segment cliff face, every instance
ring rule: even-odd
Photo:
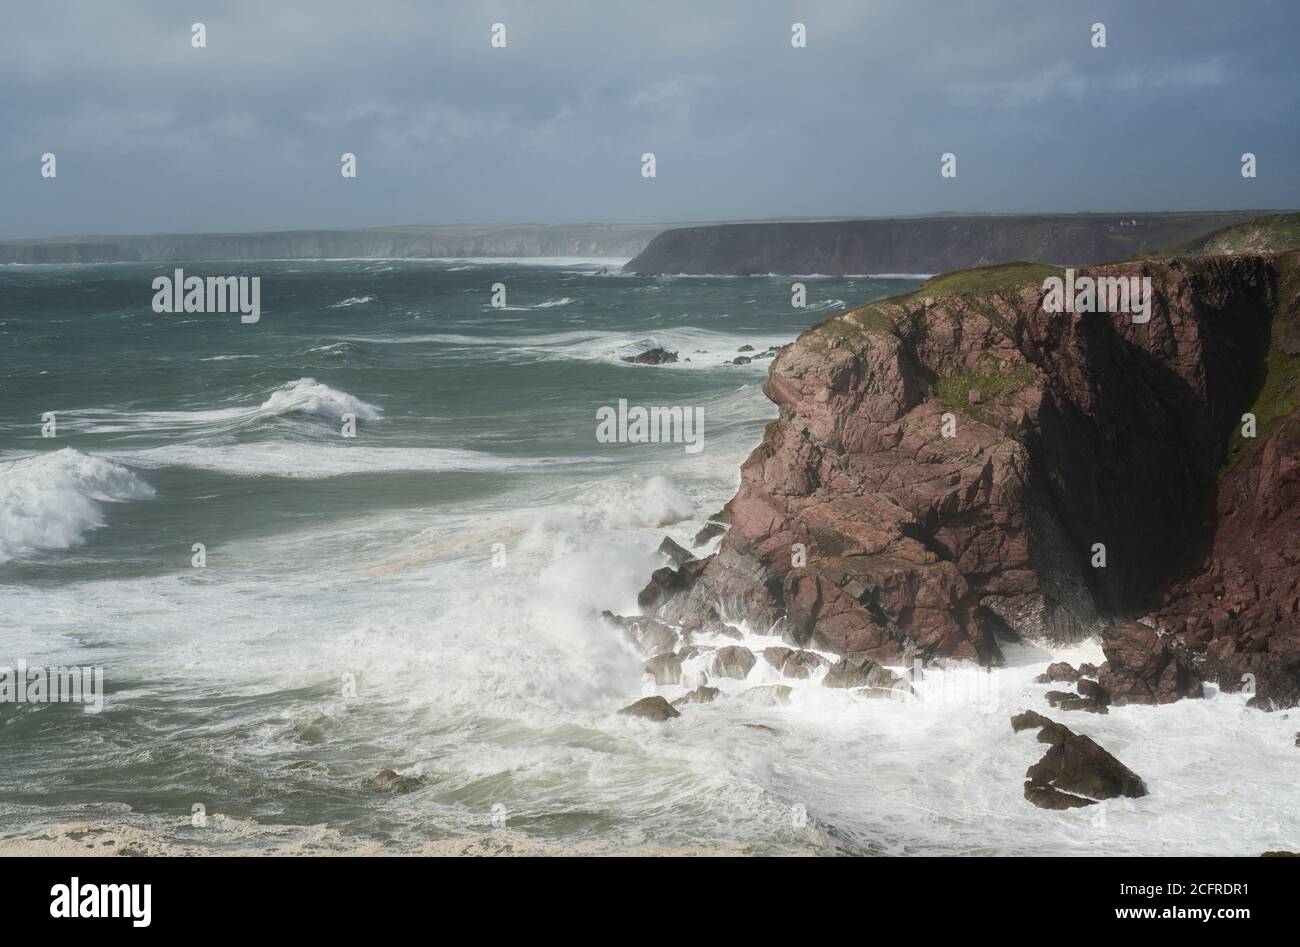
[[[1202,673],[1234,690],[1244,669],[1257,675],[1261,698],[1286,702],[1300,671],[1300,552],[1293,547],[1300,519],[1300,399],[1296,253],[1121,264],[1079,271],[1091,275],[1150,277],[1154,296],[1149,323],[1135,324],[1127,313],[1044,313],[1042,282],[1050,267],[1015,265],[936,278],[914,294],[845,312],[807,331],[773,362],[765,390],[781,411],[743,468],[741,487],[726,508],[731,524],[716,556],[657,572],[642,596],[643,609],[687,630],[718,620],[746,620],[793,643],[889,662],[942,655],[998,663],[1001,639],[1024,635],[1058,640],[1101,632],[1110,662],[1105,683],[1119,700],[1164,701],[1193,692]],[[1239,437],[1242,413],[1254,409],[1260,421],[1256,439]]]
[[[73,237],[0,242],[0,263],[54,263],[269,259],[493,257],[562,257],[566,256],[629,257],[641,251],[663,227],[656,225],[553,225],[402,227],[358,230],[251,233]]]
[[[1257,217],[1249,213],[983,216],[730,224],[673,229],[658,235],[625,269],[638,275],[682,274],[828,274],[935,273],[1018,260],[1054,263],[1090,264],[1129,258],[1135,254],[1163,249]]]

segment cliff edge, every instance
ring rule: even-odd
[[[730,525],[714,555],[656,572],[640,598],[643,611],[683,635],[725,621],[780,635],[791,644],[889,663],[947,657],[997,664],[1003,641],[1019,638],[1060,641],[1099,633],[1108,659],[1100,680],[1115,702],[1161,702],[1199,694],[1201,680],[1216,680],[1225,690],[1254,689],[1256,705],[1288,706],[1300,699],[1300,441],[1300,253],[1138,261],[1079,270],[1076,276],[1150,279],[1149,321],[1137,322],[1126,312],[1045,312],[1044,280],[1063,271],[1035,264],[1014,264],[939,276],[912,293],[843,312],[805,332],[772,363],[764,390],[781,411],[742,468],[742,485],[717,519]]]

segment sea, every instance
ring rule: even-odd
[[[865,700],[811,681],[783,681],[761,657],[746,681],[722,681],[723,696],[661,724],[616,713],[641,696],[684,692],[646,682],[639,656],[599,613],[632,614],[666,535],[685,545],[737,489],[740,467],[778,411],[761,390],[771,359],[758,357],[841,309],[916,288],[920,276],[642,277],[624,274],[621,259],[324,260],[0,266],[0,668],[98,668],[102,703],[0,700],[0,853],[851,854],[1249,854],[1300,846],[1299,713],[1260,714],[1229,693],[1163,707],[1124,707],[1070,721],[1145,779],[1150,795],[1061,813],[1038,810],[1023,799],[1024,772],[1046,749],[1008,722],[1021,709],[1047,710],[1037,676],[1052,660],[1101,661],[1100,644],[1012,646],[999,670],[956,664],[924,669],[912,700]],[[260,279],[260,320],[245,324],[236,313],[153,311],[154,278],[184,273]],[[699,410],[703,446],[598,438],[598,417],[621,403]],[[643,366],[622,359],[659,346],[679,354],[676,363]],[[792,687],[788,706],[745,695],[773,682]],[[807,306],[791,306],[794,281],[806,284]],[[743,629],[754,651],[778,642]],[[385,769],[405,778],[396,786],[373,781]]]

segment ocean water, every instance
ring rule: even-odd
[[[1256,713],[1232,694],[1072,721],[1147,780],[1150,797],[1065,813],[1039,811],[1022,800],[1023,771],[1042,754],[1031,734],[1011,734],[1009,714],[1046,705],[1034,677],[1051,659],[1099,660],[1095,642],[1055,653],[1026,644],[994,673],[957,665],[927,670],[916,701],[864,700],[808,682],[795,682],[790,706],[770,707],[744,691],[779,680],[760,658],[748,682],[722,682],[726,697],[662,726],[613,714],[647,691],[639,657],[597,618],[603,608],[630,615],[665,534],[685,543],[737,488],[739,466],[776,412],[759,390],[769,362],[727,365],[741,346],[779,346],[834,310],[916,287],[914,277],[808,278],[809,308],[792,310],[788,278],[643,278],[620,275],[618,261],[299,261],[189,265],[186,274],[260,276],[262,321],[244,326],[236,314],[153,314],[151,280],[172,270],[148,264],[0,267],[0,665],[103,667],[107,697],[99,714],[77,706],[0,703],[0,850],[219,851],[910,853],[1253,853],[1300,844],[1297,715]],[[619,402],[702,408],[705,449],[691,454],[680,444],[603,444],[596,439],[597,409]],[[366,781],[384,767],[424,779],[416,791],[380,793]],[[659,344],[682,354],[676,365],[634,366],[619,359]],[[488,305],[494,282],[507,284],[508,307]],[[45,413],[55,412],[57,437],[41,437]],[[193,544],[206,546],[206,568],[192,567]],[[341,436],[344,415],[355,417],[356,437]]]

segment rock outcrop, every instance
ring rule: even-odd
[[[641,699],[619,710],[618,714],[646,719],[656,722],[664,722],[681,716],[680,712],[676,709],[662,696],[650,696]]]
[[[1294,253],[1138,262],[1081,270],[1077,276],[1150,278],[1153,296],[1148,322],[1117,312],[1051,314],[1042,309],[1044,277],[1062,275],[1048,266],[1014,265],[940,276],[913,293],[844,312],[807,331],[772,363],[764,390],[781,411],[743,467],[740,489],[716,519],[725,533],[717,554],[656,572],[640,605],[655,622],[686,631],[728,622],[779,635],[789,644],[887,664],[941,656],[998,664],[1001,641],[1023,636],[1060,642],[1102,632],[1107,661],[1099,682],[1111,703],[1160,702],[1199,694],[1202,680],[1255,688],[1260,705],[1293,705],[1300,696],[1300,548],[1300,355],[1298,256]],[[1240,436],[1246,411],[1257,419],[1256,438]]]
[[[1024,712],[1012,718],[1012,727],[1017,733],[1027,729],[1038,729],[1038,740],[1050,747],[1042,759],[1027,770],[1024,789],[1025,799],[1042,808],[1065,809],[1090,805],[1098,801],[1118,797],[1139,798],[1148,794],[1143,781],[1117,759],[1089,737],[1077,734],[1066,727],[1034,712]]]

